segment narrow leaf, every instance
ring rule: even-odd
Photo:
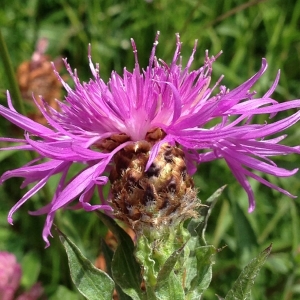
[[[77,246],[66,237],[63,233],[58,230],[59,237],[67,253],[71,276],[72,279],[79,292],[89,300],[102,300],[112,299],[113,292],[114,288],[114,283],[112,279],[105,273],[94,266],[87,258],[83,256],[81,252]]]
[[[189,223],[187,228],[192,236],[196,236],[199,237],[199,241],[202,246],[206,245],[205,234],[206,229],[208,220],[213,208],[217,201],[219,197],[222,193],[226,186],[223,186],[216,191],[208,198],[204,204],[200,206],[198,212],[200,217],[197,219],[192,219]]]
[[[182,247],[172,253],[172,254],[166,261],[159,272],[157,278],[157,282],[160,283],[167,279],[168,278],[170,273],[172,272],[174,268],[176,263],[181,255],[182,252],[185,246],[184,244]]]
[[[111,277],[112,277],[111,268],[111,263],[113,256],[114,253],[109,247],[104,240],[101,240],[101,251],[104,257],[104,261],[105,260],[107,274]]]
[[[101,212],[97,211],[97,215],[101,220],[113,233],[118,241],[118,246],[113,256],[111,268],[113,277],[115,281],[121,288],[124,292],[135,300],[143,299],[144,296],[141,290],[141,267],[137,262],[134,256],[134,246],[133,242],[128,234],[111,218]]]
[[[166,279],[162,282],[158,282],[158,284],[156,288],[155,293],[157,295],[157,299],[164,300],[170,300],[168,299],[176,300],[180,300],[185,299],[184,291],[182,285],[182,283],[174,273],[173,270]]]
[[[106,266],[107,271],[108,275],[112,277],[111,266],[112,259],[114,254],[112,250],[108,247],[104,240],[103,240],[101,244],[101,249],[105,260]],[[131,300],[131,297],[127,296],[118,285],[119,284],[116,284],[116,288],[119,300]]]
[[[155,261],[153,258],[153,250],[149,241],[144,235],[141,235],[137,241],[137,244],[135,252],[135,256],[142,266],[143,268],[143,278],[145,282],[148,287],[151,287],[155,286],[157,281],[157,271],[155,267]],[[148,290],[150,289],[148,288],[147,289],[147,293],[149,294]]]
[[[230,291],[228,293],[225,298],[225,300],[246,300],[250,299],[251,292],[251,288],[254,284],[254,280],[262,266],[266,260],[270,253],[272,248],[272,244],[262,252],[255,258],[245,267]]]
[[[257,238],[253,229],[248,219],[245,214],[245,211],[241,209],[238,203],[235,202],[231,204],[233,209],[232,209],[236,234],[237,240],[237,245],[239,253],[240,254],[244,254],[244,255],[248,253],[250,254],[250,250],[255,247],[257,246]],[[246,261],[247,263],[249,260],[249,256]]]
[[[135,259],[133,255],[133,249],[127,245],[120,244],[116,250],[112,262],[112,270],[113,278],[126,294],[133,298],[132,299],[137,300],[144,299],[141,291],[141,281],[140,276],[141,270]]]
[[[212,267],[213,263],[212,258],[216,251],[213,246],[205,246],[201,247],[198,247],[195,251],[191,258],[195,264],[193,266],[190,264],[191,269],[187,270],[188,274],[186,279],[190,282],[186,282],[186,287],[188,288],[187,299],[199,299],[203,292],[208,288],[212,278]],[[191,274],[196,274],[192,279],[191,278]]]

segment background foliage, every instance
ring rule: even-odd
[[[224,1],[212,0],[208,1],[190,0],[181,1],[167,0],[130,0],[126,1],[80,0],[11,1],[3,0],[0,15],[0,24],[15,70],[24,60],[30,60],[38,37],[47,37],[50,43],[48,54],[53,58],[60,56],[67,57],[72,67],[77,68],[80,78],[86,82],[90,77],[87,56],[88,43],[92,44],[93,62],[99,62],[102,77],[107,81],[113,68],[120,73],[125,65],[129,71],[133,66],[133,56],[129,38],[134,38],[137,44],[140,63],[144,68],[147,64],[150,52],[157,29],[161,31],[157,55],[167,62],[171,61],[175,45],[175,33],[179,32],[183,43],[182,54],[184,63],[189,58],[195,39],[199,39],[194,68],[202,65],[205,49],[212,55],[224,50],[214,65],[213,83],[224,73],[223,84],[232,89],[250,77],[259,69],[262,57],[267,57],[269,70],[255,87],[258,93],[266,91],[276,76],[277,70],[281,68],[281,80],[273,98],[281,100],[300,98],[300,34],[299,30],[300,2],[295,0],[281,0],[254,1],[232,0]],[[228,246],[215,256],[215,260],[212,286],[205,294],[204,299],[216,299],[215,294],[224,296],[246,263],[272,242],[274,246],[272,253],[257,280],[252,292],[252,299],[300,299],[300,275],[299,200],[294,200],[253,182],[258,208],[251,214],[247,213],[247,197],[223,163],[217,163],[201,165],[195,179],[200,190],[199,197],[205,199],[222,185],[228,184],[222,197],[215,207],[209,223],[207,240],[217,247]],[[48,201],[49,194],[53,193],[53,184],[49,183],[47,191],[36,196],[16,213],[13,227],[6,223],[7,212],[25,191],[19,190],[20,181],[14,178],[0,187],[0,250],[7,250],[16,254],[23,267],[24,273],[22,283],[25,288],[30,287],[37,280],[41,281],[49,299],[82,299],[71,284],[65,254],[54,230],[50,248],[45,249],[41,236],[44,218],[28,216],[27,211],[39,208]],[[56,223],[84,252],[94,262],[99,253],[101,239],[107,231],[93,213],[77,211],[63,211],[56,217]],[[0,153],[0,172],[20,166],[30,159],[23,153]],[[268,178],[271,182],[278,184],[295,195],[299,195],[300,174],[288,179]],[[0,63],[0,103],[6,105],[5,90],[10,88],[3,65]],[[275,161],[280,165],[291,169],[299,166],[300,157],[280,157]],[[6,121],[0,119],[0,136],[14,136],[21,134]],[[287,144],[299,145],[300,125],[295,125],[288,133]],[[265,116],[260,116],[263,123]]]

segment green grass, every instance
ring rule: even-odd
[[[277,70],[281,68],[281,80],[273,98],[283,101],[300,98],[300,30],[299,26],[300,2],[290,0],[248,1],[236,0],[220,1],[216,0],[204,1],[195,0],[177,1],[172,0],[134,1],[75,0],[15,1],[3,0],[0,16],[0,26],[8,47],[11,60],[15,69],[23,60],[30,60],[37,38],[48,37],[50,44],[48,54],[53,58],[59,56],[66,57],[73,68],[77,68],[80,78],[86,82],[91,76],[87,59],[88,42],[92,44],[92,60],[100,64],[101,76],[107,81],[112,70],[132,69],[134,62],[130,39],[136,40],[140,64],[146,67],[157,29],[161,31],[157,55],[167,62],[171,61],[175,45],[175,32],[181,34],[183,63],[189,58],[195,39],[198,39],[198,48],[193,66],[198,67],[202,65],[206,48],[212,56],[223,50],[223,54],[215,61],[212,83],[224,74],[223,84],[232,89],[250,77],[259,69],[262,57],[266,57],[270,68],[255,87],[258,93],[264,93],[275,78]],[[253,289],[252,299],[300,299],[300,281],[299,200],[294,200],[253,182],[258,207],[252,215],[247,213],[247,197],[223,163],[201,164],[195,179],[200,191],[200,198],[205,199],[222,185],[228,184],[223,195],[215,207],[209,223],[207,240],[217,247],[227,246],[217,255],[212,284],[204,299],[216,299],[215,294],[224,296],[245,264],[270,244],[275,246]],[[51,247],[45,250],[41,235],[44,217],[32,217],[27,214],[27,210],[36,209],[46,203],[45,195],[41,193],[21,208],[16,214],[13,228],[6,224],[6,216],[10,208],[21,196],[23,192],[19,190],[20,180],[10,180],[0,188],[0,250],[11,250],[24,265],[24,288],[31,284],[31,269],[37,270],[34,279],[41,280],[48,296],[53,300],[68,294],[69,299],[80,299],[70,281],[65,255],[56,235],[51,240]],[[65,211],[58,214],[56,221],[60,228],[84,250],[86,255],[93,261],[99,253],[100,239],[106,231],[93,213]],[[299,195],[300,185],[300,174],[288,179],[268,178],[271,182],[278,184],[295,195]],[[0,172],[21,166],[25,161],[21,153],[12,153],[8,156],[1,158]],[[6,105],[5,90],[11,89],[6,72],[1,61],[0,66],[0,103]],[[291,168],[299,167],[300,156],[278,158],[276,162],[281,166]],[[295,125],[288,133],[287,144],[298,145],[300,136],[299,125]],[[0,119],[0,136],[14,136],[16,131],[4,120]],[[48,184],[49,193],[53,193],[52,185]]]

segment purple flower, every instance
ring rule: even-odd
[[[44,288],[42,286],[40,282],[36,283],[30,288],[30,290],[25,292],[17,297],[16,300],[36,300],[40,299],[44,292]]]
[[[0,300],[14,300],[12,299],[20,300],[34,300],[38,299],[43,295],[44,290],[40,282],[36,283],[31,287],[29,291],[25,292],[17,297],[16,296],[16,292],[19,290],[21,281],[22,273],[21,265],[17,263],[16,257],[12,253],[6,252],[0,252]]]
[[[5,300],[12,300],[14,299],[14,295],[17,290],[19,287],[22,274],[21,266],[17,263],[16,258],[13,254],[6,252],[0,252],[0,299]]]
[[[254,170],[280,177],[292,176],[299,169],[287,170],[276,166],[270,157],[300,152],[299,146],[291,147],[279,144],[285,138],[282,134],[275,138],[268,138],[295,124],[300,118],[300,110],[289,117],[270,123],[256,124],[251,122],[255,115],[268,114],[272,117],[281,111],[300,107],[300,100],[279,103],[270,97],[277,85],[279,78],[279,72],[271,88],[261,97],[257,97],[254,92],[249,91],[267,69],[267,63],[263,58],[261,69],[243,84],[230,91],[225,86],[219,85],[222,78],[211,88],[210,83],[213,63],[217,57],[209,57],[206,51],[204,65],[196,70],[190,70],[196,49],[196,44],[186,66],[182,68],[180,56],[181,44],[178,34],[175,54],[170,64],[156,58],[155,53],[158,42],[158,33],[149,60],[149,66],[144,70],[140,70],[135,43],[132,41],[135,58],[135,68],[131,73],[124,68],[123,77],[113,71],[107,84],[100,78],[98,65],[94,66],[89,53],[89,61],[93,78],[87,83],[81,83],[75,70],[74,73],[65,60],[66,67],[75,84],[74,90],[56,73],[68,94],[63,102],[59,102],[60,110],[56,111],[44,102],[39,108],[49,123],[49,127],[43,126],[16,112],[8,95],[8,108],[0,106],[1,115],[25,131],[24,139],[16,139],[2,138],[1,141],[21,143],[4,149],[14,149],[34,151],[40,156],[19,169],[6,172],[1,178],[2,182],[12,177],[24,177],[22,187],[36,183],[16,204],[9,213],[8,220],[12,224],[12,215],[19,207],[44,186],[51,176],[60,173],[61,177],[51,202],[31,215],[48,214],[42,236],[49,246],[48,238],[55,213],[58,209],[66,207],[75,199],[80,199],[75,208],[83,208],[88,211],[99,209],[110,211],[111,208],[102,195],[102,188],[108,181],[106,174],[110,171],[114,155],[127,145],[145,139],[146,135],[158,128],[165,134],[153,145],[147,167],[149,168],[163,143],[180,145],[185,154],[188,172],[193,175],[198,164],[223,158],[238,181],[249,195],[249,211],[253,211],[255,205],[253,192],[248,181],[249,176],[272,188],[292,197],[288,192],[272,184],[252,171]],[[67,181],[66,177],[70,168],[74,163],[85,166],[83,170]],[[88,203],[96,188],[99,193],[100,203],[96,205]],[[217,125],[210,125],[214,119],[218,120]],[[219,93],[212,94],[219,86]]]

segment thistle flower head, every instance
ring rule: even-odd
[[[175,146],[170,146],[168,143],[162,144],[157,154],[150,167],[146,169],[153,143],[146,141],[137,142],[133,145],[128,145],[117,153],[114,158],[114,166],[110,174],[110,178],[112,195],[112,205],[114,209],[116,217],[129,224],[138,234],[153,229],[160,230],[162,233],[166,227],[169,231],[169,226],[173,226],[188,218],[196,216],[195,209],[197,205],[197,194],[193,186],[193,180],[187,173],[183,150]]]
[[[48,244],[48,238],[55,213],[59,209],[69,206],[75,199],[79,200],[75,208],[83,208],[88,211],[99,209],[110,211],[114,207],[117,216],[125,212],[134,216],[134,221],[153,216],[150,207],[170,212],[173,205],[168,184],[160,182],[161,176],[165,177],[171,182],[176,182],[175,192],[182,195],[192,187],[191,177],[195,172],[198,164],[223,158],[233,174],[248,194],[250,212],[255,208],[254,195],[247,178],[251,177],[260,182],[287,195],[292,196],[286,191],[274,185],[253,172],[254,170],[280,177],[290,176],[296,173],[297,169],[289,171],[279,167],[271,160],[271,156],[299,153],[299,146],[291,147],[279,144],[285,137],[280,132],[297,122],[300,117],[300,112],[275,122],[259,124],[251,123],[255,115],[268,114],[272,117],[279,112],[300,106],[300,100],[279,103],[270,97],[275,89],[279,79],[279,72],[271,88],[261,97],[257,97],[251,89],[267,68],[267,61],[263,58],[261,69],[243,84],[231,90],[220,84],[221,79],[215,84],[210,83],[213,63],[217,57],[209,57],[206,51],[203,67],[191,71],[196,45],[185,67],[181,65],[181,42],[177,34],[175,54],[170,64],[156,58],[155,53],[158,42],[158,33],[150,55],[149,64],[146,69],[141,69],[138,62],[138,55],[134,40],[132,44],[135,57],[135,66],[132,72],[124,69],[122,76],[113,71],[107,84],[100,77],[99,66],[93,64],[89,52],[89,62],[93,78],[87,83],[81,83],[76,72],[64,61],[67,69],[76,86],[72,88],[54,71],[68,93],[64,101],[58,102],[59,110],[52,109],[44,100],[42,105],[36,103],[48,122],[48,127],[39,124],[16,112],[8,95],[8,108],[0,106],[0,114],[25,131],[24,139],[2,138],[2,141],[17,142],[21,144],[2,149],[17,149],[37,152],[40,156],[19,169],[6,172],[1,178],[2,182],[12,177],[24,177],[23,187],[35,182],[36,183],[9,212],[8,220],[12,224],[12,215],[19,207],[44,186],[51,176],[60,173],[61,177],[51,202],[31,215],[47,214],[43,237]],[[135,200],[119,196],[123,190],[125,194],[138,193],[146,207],[133,207]],[[108,181],[111,172],[112,191],[109,203],[103,196],[102,188]],[[85,167],[70,180],[66,180],[70,167],[74,164],[80,164]],[[96,188],[99,193],[100,203],[91,205],[90,200]],[[168,162],[165,158],[165,151],[170,151],[172,159]],[[127,182],[118,177],[131,174]],[[156,183],[163,194],[157,195]],[[150,192],[152,200],[143,200]],[[186,207],[179,204],[180,209],[186,212]],[[269,137],[277,133],[281,134],[276,138]],[[163,164],[157,157],[164,158]],[[165,194],[167,201],[162,200]],[[182,187],[176,185],[183,182]],[[156,202],[152,206],[154,197]]]

